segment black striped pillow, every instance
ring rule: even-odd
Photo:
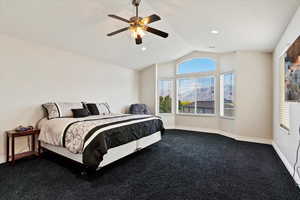
[[[50,119],[59,118],[60,116],[58,107],[56,103],[45,103],[47,104],[43,104],[42,106],[45,110],[47,114],[47,117],[50,121]]]
[[[106,103],[87,103],[86,105],[88,109],[92,116],[93,115],[107,115],[111,113],[109,105]]]

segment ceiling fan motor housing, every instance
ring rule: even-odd
[[[139,6],[141,1],[142,0],[133,0],[132,3],[134,6]]]
[[[142,18],[140,17],[133,16],[135,17],[131,17],[130,20],[132,22],[138,22],[142,20]]]

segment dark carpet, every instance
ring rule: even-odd
[[[96,199],[107,200],[160,200],[270,200],[300,200],[300,192],[282,163],[271,146],[237,141],[219,135],[182,131],[168,130],[164,136],[161,142],[111,165],[85,179],[79,175],[79,169],[71,162],[49,153],[40,158],[31,158],[17,161],[16,165],[12,167],[5,164],[0,166],[0,199],[15,200],[13,199],[30,200],[38,199],[45,200],[54,200],[58,199],[69,200],[92,200]]]

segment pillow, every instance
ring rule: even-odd
[[[108,104],[106,103],[98,103],[96,104],[100,114],[105,115],[112,113],[111,112]]]
[[[45,110],[47,114],[47,118],[50,119],[59,118],[60,116],[58,107],[56,103],[45,103],[47,104],[43,104],[42,106]]]
[[[111,113],[109,106],[107,103],[90,103],[86,104],[86,105],[88,109],[92,116],[93,115],[106,115]]]
[[[60,118],[67,117],[73,117],[73,114],[72,109],[81,109],[83,108],[83,104],[81,103],[47,103],[42,105],[43,107],[46,111],[48,115],[48,119]]]
[[[129,109],[129,113],[132,114],[142,114],[151,115],[151,111],[150,110],[146,104],[132,104]]]
[[[80,109],[84,108],[82,103],[57,103],[58,108],[60,113],[60,117],[73,117],[73,114],[72,109]]]
[[[72,109],[73,114],[74,118],[77,118],[86,117],[90,115],[89,111],[87,109],[83,108],[84,109]]]
[[[86,104],[87,108],[89,111],[91,115],[99,115],[100,114],[96,104]]]

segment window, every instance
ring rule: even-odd
[[[196,73],[206,72],[215,71],[217,67],[216,68],[216,63],[214,60],[207,58],[196,58],[198,59],[194,59],[187,61],[184,62],[178,65],[177,74],[181,74]]]
[[[220,115],[224,117],[228,117],[233,118],[234,116],[235,107],[234,102],[234,86],[235,88],[234,79],[234,73],[225,73],[220,76]]]
[[[290,126],[289,119],[289,107],[288,102],[285,101],[285,68],[284,55],[281,60],[280,73],[280,126],[285,129],[289,131]]]
[[[195,80],[191,79],[182,79],[178,80],[178,109],[179,113],[195,113],[195,96],[196,98],[195,91]]]
[[[215,77],[202,77],[201,78],[185,79],[178,79],[178,100],[177,109],[178,113],[197,114],[215,114]]]
[[[173,85],[173,80],[160,80],[159,83],[159,113],[172,113],[172,103]]]

